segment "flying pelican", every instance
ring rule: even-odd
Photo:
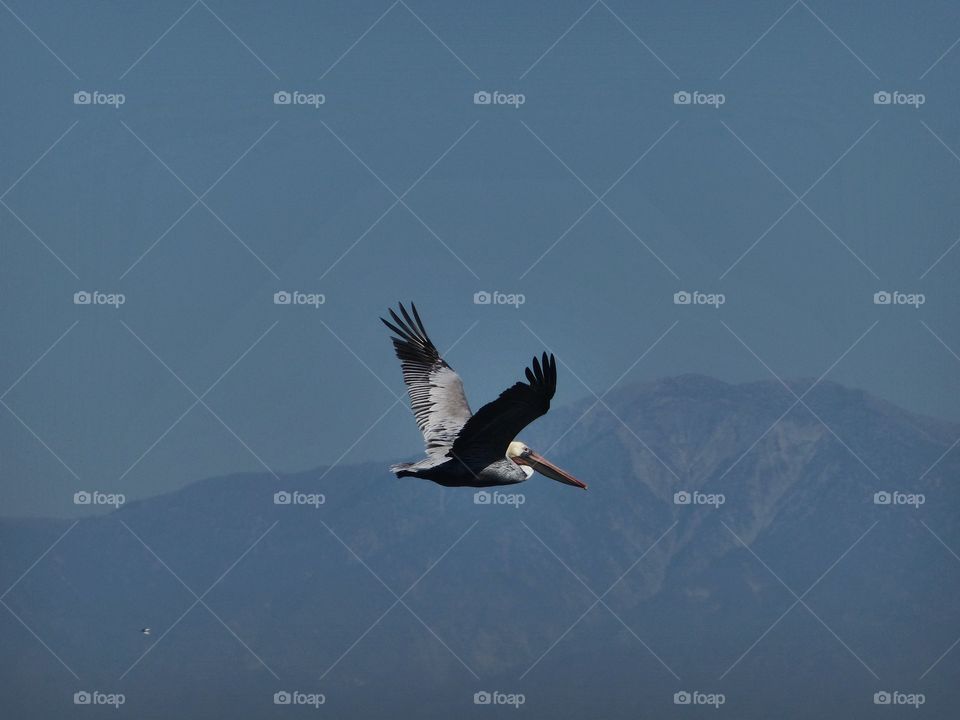
[[[426,479],[447,487],[486,487],[517,484],[529,479],[535,471],[560,482],[585,489],[587,485],[556,466],[516,439],[516,435],[531,422],[546,413],[556,389],[557,371],[554,357],[545,353],[525,371],[527,382],[518,382],[473,415],[467,402],[460,377],[441,357],[426,332],[415,306],[411,303],[412,317],[401,303],[400,316],[391,309],[392,322],[380,319],[396,336],[392,338],[417,423],[424,437],[427,457],[417,462],[392,465],[390,469],[399,477],[413,476]]]

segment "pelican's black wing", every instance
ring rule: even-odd
[[[555,357],[543,353],[542,359],[534,358],[531,367],[525,370],[527,382],[518,382],[506,390],[495,400],[485,405],[465,423],[451,449],[450,455],[460,459],[469,465],[488,463],[505,457],[507,447],[527,425],[547,412],[556,390],[557,374]]]
[[[412,317],[403,305],[399,304],[400,316],[391,309],[390,313],[393,323],[380,319],[396,336],[392,338],[396,353],[401,362],[403,375],[416,421],[423,435],[428,455],[444,455],[450,448],[461,429],[471,416],[460,377],[441,357],[426,332],[415,306],[411,303]]]

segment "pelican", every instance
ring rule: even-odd
[[[525,370],[527,382],[518,382],[473,414],[469,407],[460,377],[441,357],[426,332],[415,305],[411,304],[412,317],[403,304],[399,304],[400,316],[390,308],[389,313],[393,321],[381,320],[395,336],[391,338],[402,367],[402,372],[415,418],[424,437],[427,457],[417,462],[392,465],[390,469],[399,477],[416,477],[426,479],[446,487],[487,487],[518,484],[528,479],[536,472],[565,484],[585,489],[587,485],[551,463],[516,438],[517,434],[532,421],[546,413],[556,389],[557,371],[554,357],[545,353]]]

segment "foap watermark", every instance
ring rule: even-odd
[[[700,105],[709,106],[717,109],[726,102],[726,96],[722,93],[707,93],[699,91],[688,91],[682,90],[674,93],[672,102],[676,105]]]
[[[723,293],[706,293],[698,291],[686,291],[682,290],[674,293],[672,302],[676,305],[706,305],[711,306],[717,309],[727,301]]]
[[[126,99],[124,93],[105,93],[97,90],[91,91],[80,90],[73,94],[73,104],[78,105],[105,105],[117,109],[125,103]]]
[[[275,505],[306,505],[318,508],[325,503],[325,495],[322,493],[306,493],[298,491],[277,491],[272,498]]]
[[[519,293],[506,293],[495,290],[491,292],[483,290],[474,293],[473,298],[474,305],[505,305],[512,306],[517,309],[526,302],[525,294]]]
[[[473,497],[474,504],[479,505],[504,505],[511,506],[517,509],[525,503],[525,495],[520,493],[504,493],[497,491],[490,492],[485,490],[482,490],[475,493]]]
[[[105,305],[114,307],[115,309],[126,303],[126,296],[122,293],[108,293],[97,290],[93,291],[78,291],[73,294],[73,303],[76,305]]]
[[[504,705],[511,706],[518,710],[525,702],[525,695],[521,693],[507,693],[495,690],[493,691],[479,691],[473,694],[473,703],[476,705]]]
[[[296,90],[292,91],[281,90],[273,93],[273,104],[278,105],[309,106],[317,109],[326,102],[326,96],[322,93],[308,93]]]
[[[725,703],[726,699],[724,693],[707,693],[697,690],[690,691],[682,690],[674,693],[673,698],[674,705],[686,705],[711,706],[717,709]]]
[[[879,491],[874,493],[873,500],[875,505],[909,506],[918,509],[921,505],[925,504],[925,495],[922,493],[909,493],[896,490],[890,491]]]
[[[111,706],[117,709],[126,702],[124,693],[107,693],[96,690],[90,691],[82,690],[73,693],[73,703],[76,705],[106,705]]]
[[[873,103],[876,105],[903,105],[910,106],[917,109],[924,104],[926,99],[924,93],[909,93],[895,90],[893,91],[878,91],[873,94]]]
[[[675,493],[673,499],[675,505],[707,505],[716,508],[725,503],[725,495],[721,493],[704,493],[697,491],[691,491],[682,490]]]
[[[924,704],[926,699],[924,693],[907,693],[895,690],[893,691],[879,691],[873,694],[873,703],[876,705],[907,705],[919,710],[919,706]]]
[[[82,490],[74,493],[73,498],[74,505],[107,505],[116,508],[125,503],[125,495],[121,493],[105,493],[97,490],[91,491]]]
[[[494,91],[478,91],[473,94],[473,103],[476,105],[502,105],[511,106],[517,109],[525,103],[526,99],[525,95],[521,93],[507,93],[498,90]]]
[[[274,293],[273,299],[274,305],[304,305],[311,306],[317,309],[326,302],[325,294],[319,293],[309,293],[295,290],[293,291],[278,291]]]
[[[917,309],[925,303],[925,294],[921,293],[908,293],[896,291],[878,291],[873,294],[873,303],[876,305],[904,305],[911,306]]]
[[[279,705],[311,706],[318,709],[320,705],[326,704],[326,696],[322,693],[309,693],[296,690],[289,691],[283,690],[274,693],[273,698],[273,704]]]

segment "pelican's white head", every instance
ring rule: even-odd
[[[506,457],[522,468],[528,480],[535,471],[563,483],[586,489],[586,485],[566,472],[557,467],[535,452],[522,442],[514,441],[508,445]]]
[[[529,448],[523,443],[519,441],[513,441],[508,445],[506,457],[514,462],[523,472],[528,480],[534,473],[534,469],[525,463],[523,460],[524,453],[529,453]]]

